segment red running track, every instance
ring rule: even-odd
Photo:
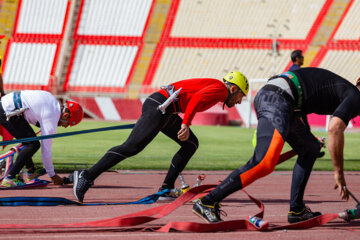
[[[66,232],[56,233],[17,233],[16,230],[7,234],[2,234],[0,238],[25,239],[31,238],[40,239],[62,239],[66,238],[79,239],[174,239],[260,239],[337,239],[344,238],[348,240],[359,239],[360,219],[349,224],[339,218],[323,226],[305,230],[286,230],[267,232],[244,231],[215,233],[181,233],[173,232],[169,233],[147,232],[113,232],[108,229],[86,230],[77,231],[70,229]],[[67,206],[45,207],[1,207],[0,224],[59,224],[85,222],[111,218],[147,209],[165,204],[158,202],[151,205],[103,206]],[[89,190],[85,198],[85,202],[122,202],[133,201],[156,192],[166,173],[162,171],[121,171],[105,173],[96,180],[94,187]],[[290,193],[291,172],[275,172],[274,173],[254,183],[246,188],[247,192],[262,201],[265,206],[265,215],[264,219],[278,225],[287,225],[286,217],[288,209],[288,201]],[[320,211],[324,213],[337,213],[349,208],[354,208],[355,204],[353,200],[346,202],[340,200],[337,191],[333,189],[333,176],[331,172],[314,172],[310,178],[305,197],[306,203],[315,211]],[[248,198],[245,194],[240,191],[231,196],[223,202],[223,209],[229,214],[223,220],[235,220],[244,219],[249,215],[257,213],[259,209]],[[56,197],[64,197],[75,201],[71,186],[61,187],[50,185],[46,188],[18,190],[0,190],[0,197],[31,196]],[[153,222],[141,225],[140,228],[151,226],[160,226],[172,221],[203,222],[191,212],[191,203],[182,206],[169,215]],[[360,172],[346,172],[347,183],[350,190],[360,198],[360,187],[358,183]],[[214,184],[228,176],[229,171],[205,172],[207,176],[204,184]],[[184,178],[190,185],[194,184],[197,175],[204,172],[194,171],[184,171]]]

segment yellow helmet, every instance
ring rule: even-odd
[[[247,78],[241,73],[237,71],[233,71],[229,73],[223,78],[224,83],[225,81],[228,82],[229,82],[234,84],[240,88],[240,89],[244,94],[246,96],[249,90],[249,84]]]

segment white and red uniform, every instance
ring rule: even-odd
[[[40,124],[41,134],[44,135],[54,134],[56,133],[61,114],[60,104],[56,98],[50,93],[45,91],[37,90],[25,90],[21,92],[21,99],[23,108],[28,108],[24,113],[24,117],[28,123],[39,126]],[[50,177],[54,177],[55,173],[52,160],[52,147],[53,139],[46,139],[41,141],[41,151],[43,164],[46,171]],[[8,114],[15,110],[14,97],[14,93],[12,92],[2,97],[1,102],[3,108],[5,113]]]

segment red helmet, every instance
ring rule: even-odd
[[[82,118],[83,120],[84,113],[82,108],[81,105],[76,102],[70,101],[66,101],[66,106],[68,109],[70,114],[69,123],[70,126],[73,126],[81,122]]]

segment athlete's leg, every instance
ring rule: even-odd
[[[99,176],[100,174],[119,163],[119,162],[140,152],[154,139],[159,132],[170,116],[170,114],[163,115],[161,112],[157,110],[159,103],[153,99],[148,98],[144,103],[142,109],[142,115],[136,123],[128,138],[122,145],[116,146],[108,150],[102,158],[92,167],[88,170],[86,178],[89,180],[93,180]],[[159,100],[163,101],[167,99],[161,95],[164,98]]]
[[[310,175],[315,161],[320,151],[320,143],[316,138],[310,131],[309,127],[303,124],[299,119],[295,119],[290,130],[286,140],[295,151],[298,155],[296,163],[293,170],[291,192],[290,207],[290,211],[299,212],[304,208],[303,198],[305,189]]]
[[[32,160],[32,156],[37,152],[40,147],[40,141],[33,141],[31,142],[27,142],[23,143],[23,149],[19,153],[13,166],[8,175],[10,178],[14,178],[21,170],[25,165],[27,169],[34,167],[34,164]],[[2,121],[2,125],[6,128],[11,135],[18,139],[32,137],[36,137],[35,133],[29,124],[23,116],[14,116],[8,121]]]
[[[234,192],[243,188],[260,178],[267,175],[272,172],[276,165],[285,141],[267,118],[260,118],[258,123],[257,134],[257,144],[252,158],[243,166],[234,171],[212,191],[202,199],[203,204],[210,205],[219,202]]]
[[[176,142],[181,146],[178,152],[174,156],[171,162],[169,169],[162,185],[162,188],[166,189],[170,189],[174,188],[174,184],[176,180],[179,175],[183,170],[187,164],[190,159],[196,151],[198,147],[199,143],[197,138],[194,134],[190,128],[190,135],[188,141],[181,141],[177,138],[177,134],[180,129],[183,120],[177,115],[173,115],[168,122],[161,131]]]
[[[215,189],[203,198],[202,202],[205,204],[213,205],[214,203],[219,202],[229,195],[238,190],[245,187],[254,181],[272,172],[277,163],[284,144],[284,140],[288,131],[293,108],[291,102],[281,95],[281,92],[277,92],[263,88],[259,92],[256,97],[254,103],[258,118],[257,139],[257,143],[254,154],[247,164],[235,170]]]

